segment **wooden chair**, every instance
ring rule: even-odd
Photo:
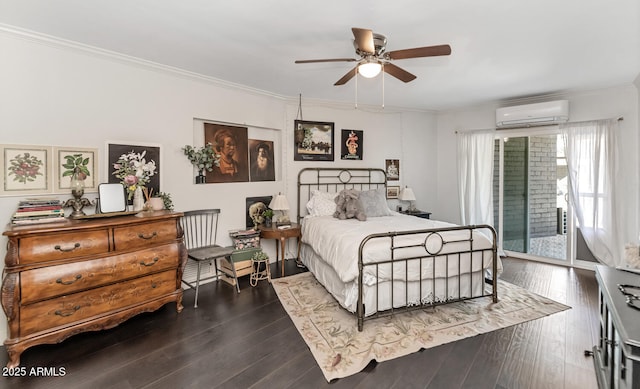
[[[220,213],[220,209],[203,209],[199,210],[186,211],[181,219],[181,223],[184,233],[184,239],[188,254],[188,258],[197,262],[197,274],[195,286],[183,279],[182,282],[195,290],[195,297],[194,308],[197,308],[199,285],[201,281],[212,279],[219,279],[220,276],[217,262],[219,258],[229,258],[234,251],[234,247],[222,247],[216,243],[217,237],[218,221]],[[213,261],[215,266],[215,276],[209,277],[202,280],[200,278],[202,263]],[[236,282],[237,292],[240,293],[239,287]]]

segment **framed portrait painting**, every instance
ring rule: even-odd
[[[249,153],[250,181],[275,181],[274,150],[274,142],[272,141],[249,139],[248,143]]]
[[[247,127],[242,127],[212,123],[204,123],[204,144],[211,143],[214,147],[215,152],[220,155],[219,166],[213,166],[212,172],[206,171],[206,183],[212,183],[235,182],[249,182],[248,155],[248,131]]]
[[[0,152],[1,156],[0,167],[2,173],[0,189],[0,195],[31,195],[52,193],[51,180],[52,162],[52,148],[47,146],[13,145],[0,145]]]
[[[363,154],[363,131],[344,129],[342,129],[341,138],[341,160],[363,160],[362,152]]]
[[[295,120],[294,127],[294,161],[334,161],[334,123],[330,122],[322,122]]]

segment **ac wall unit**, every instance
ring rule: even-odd
[[[569,111],[568,100],[558,100],[547,102],[539,103],[508,107],[500,108],[496,109],[496,127],[500,129],[549,125],[561,123],[567,121],[569,117]]]

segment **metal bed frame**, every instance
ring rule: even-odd
[[[462,255],[466,254],[470,256],[469,270],[473,269],[474,260],[485,261],[488,254],[492,262],[492,276],[495,280],[497,273],[497,238],[495,229],[488,225],[471,225],[406,231],[393,231],[368,235],[359,245],[358,258],[358,300],[356,310],[358,330],[362,332],[364,321],[397,313],[460,301],[491,296],[494,303],[498,301],[497,282],[491,281],[491,293],[486,293],[484,286],[480,295],[462,296],[461,291],[462,274],[445,274],[445,298],[441,300],[436,299],[436,278],[423,279],[418,282],[419,296],[423,296],[423,282],[430,282],[435,298],[418,301],[409,301],[409,287],[405,287],[404,306],[393,308],[395,303],[393,270],[390,282],[391,304],[392,308],[380,312],[378,308],[379,296],[378,284],[376,284],[376,308],[374,314],[365,318],[364,293],[364,276],[365,268],[373,267],[376,275],[381,265],[403,266],[406,274],[410,261],[419,261],[419,268],[423,269],[423,263],[430,260],[435,274],[436,262],[440,264],[444,261],[446,270],[451,261],[457,261],[460,270]],[[385,170],[370,168],[303,168],[298,175],[298,193],[297,200],[299,224],[307,213],[305,200],[310,199],[312,190],[319,190],[327,192],[338,192],[344,189],[369,190],[387,186]],[[388,259],[374,262],[364,262],[363,253],[368,244],[381,239],[390,240]],[[492,242],[491,248],[481,248],[474,244],[474,231],[488,231]],[[425,238],[422,244],[404,245],[398,242],[398,237],[415,234],[425,234]],[[403,250],[422,247],[425,252],[416,256],[397,258],[397,253]],[[468,238],[454,240],[446,240],[446,231],[469,231]],[[443,253],[445,246],[453,243],[462,243],[467,249],[454,252]],[[457,279],[458,285],[458,296],[448,296],[450,278]],[[471,273],[467,273],[470,282],[469,291],[473,290]]]

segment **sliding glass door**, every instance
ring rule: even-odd
[[[496,203],[494,216],[502,242],[503,249],[514,255],[521,254],[548,259],[566,261],[568,257],[568,240],[567,215],[568,211],[567,196],[567,172],[561,139],[557,134],[525,134],[505,137],[496,140],[496,156],[494,166],[494,198]]]

